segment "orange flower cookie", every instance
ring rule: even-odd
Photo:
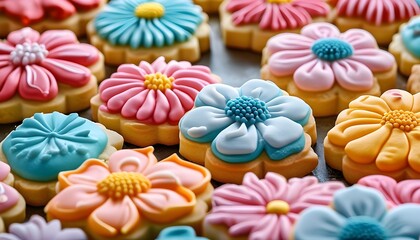
[[[113,65],[119,65],[125,63],[131,63],[136,64],[143,60],[151,62],[160,56],[175,60],[183,60],[194,62],[199,60],[202,52],[207,52],[210,48],[209,38],[210,32],[210,27],[208,23],[208,16],[202,12],[201,8],[193,4],[191,0],[121,0],[117,1],[112,1],[97,15],[95,19],[88,24],[87,31],[91,43],[103,52],[105,56],[105,63]]]
[[[29,205],[42,206],[46,204],[56,193],[55,187],[59,172],[78,168],[86,159],[93,158],[107,159],[111,153],[122,147],[123,141],[122,137],[113,131],[107,130],[101,125],[80,117],[75,113],[67,115],[56,112],[49,114],[36,113],[32,118],[26,119],[0,143],[0,160],[9,164],[14,174],[15,179],[14,184],[15,188],[22,194]]]
[[[198,5],[202,8],[204,12],[211,14],[218,13],[220,5],[223,1],[224,0],[193,0],[194,3]]]
[[[350,103],[349,108],[341,112],[337,118],[335,127],[329,131],[324,141],[326,163],[331,167],[342,171],[345,178],[349,183],[355,183],[364,176],[380,174],[389,176],[399,181],[406,179],[420,179],[420,150],[418,146],[420,139],[420,93],[413,95],[403,90],[393,89],[385,92],[381,97],[369,96],[362,96]]]
[[[143,148],[144,149],[126,150],[120,150],[110,156],[108,165],[101,161],[94,159],[89,160],[76,170],[59,173],[59,192],[48,204],[45,209],[48,219],[59,219],[64,227],[81,227],[94,239],[100,240],[105,239],[155,239],[161,230],[169,226],[185,225],[193,227],[199,234],[201,230],[201,225],[208,209],[213,188],[210,182],[211,176],[207,169],[192,163],[181,160],[176,154],[158,162],[153,153],[153,147]]]

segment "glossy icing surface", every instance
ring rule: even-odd
[[[139,66],[128,64],[121,65],[116,73],[112,74],[110,78],[103,81],[99,88],[100,97],[104,104],[100,106],[100,110],[112,113],[120,113],[124,118],[131,119],[135,119],[142,123],[153,124],[157,124],[168,123],[172,125],[177,125],[181,117],[193,107],[195,98],[199,91],[207,85],[218,82],[208,67],[199,65],[193,66],[188,62],[184,61],[171,61],[167,64],[164,57],[160,57],[151,64],[145,61],[140,62]]]
[[[294,239],[298,240],[315,239],[313,240],[332,239],[344,240],[351,239],[411,239],[415,240],[419,238],[420,234],[420,222],[417,220],[420,213],[420,205],[416,204],[407,204],[396,207],[387,212],[385,199],[378,191],[361,186],[354,186],[340,190],[335,193],[333,203],[334,209],[326,206],[315,206],[302,213],[295,226],[294,235]]]
[[[187,226],[174,226],[172,227],[168,227],[161,231],[157,239],[155,240],[208,240],[208,239],[204,237],[200,237],[196,236],[195,230],[191,227]]]
[[[361,18],[376,25],[388,24],[393,23],[397,21],[407,20],[416,15],[420,13],[420,9],[418,5],[415,0],[377,0],[373,1],[369,0],[356,0],[352,1],[344,0],[338,0],[336,7],[338,16],[343,16],[350,17]]]
[[[281,160],[304,149],[305,141],[303,127],[308,121],[311,114],[311,109],[306,103],[296,97],[286,96],[273,82],[256,79],[248,81],[239,88],[221,84],[206,85],[198,94],[195,103],[195,107],[182,118],[179,125],[182,135],[193,142],[211,143],[212,152],[221,160],[231,163],[238,163],[249,162],[256,159],[264,150],[273,161]]]
[[[10,173],[10,166],[7,164],[1,161],[0,162],[0,181],[4,181],[8,176]]]
[[[279,34],[269,40],[267,44],[267,49],[271,55],[269,59],[268,64],[271,73],[277,76],[289,76],[293,75],[294,82],[299,89],[311,92],[319,92],[328,90],[333,87],[335,83],[339,84],[342,88],[352,91],[363,91],[371,89],[374,83],[374,78],[373,73],[388,71],[395,65],[395,59],[391,54],[378,48],[376,41],[371,34],[364,30],[358,29],[352,29],[340,34],[339,29],[333,25],[328,23],[314,23],[304,27],[301,31],[301,34],[289,33],[285,33]],[[376,60],[381,58],[381,62]]]
[[[33,24],[47,18],[51,18],[55,20],[63,20],[75,14],[79,11],[85,11],[90,10],[96,8],[100,5],[101,0],[62,0],[58,1],[44,0],[2,0],[0,3],[0,12],[8,16],[10,16],[18,20],[22,25],[27,26]]]
[[[195,32],[203,20],[202,12],[200,8],[188,0],[121,0],[110,2],[97,16],[94,23],[96,30],[100,37],[115,45],[131,46],[133,48],[138,48],[142,47],[147,48],[169,46],[179,42],[187,41]]]
[[[328,15],[330,11],[330,8],[326,2],[322,0],[304,0],[282,1],[250,0],[229,0],[226,7],[228,11],[232,13],[232,20],[235,25],[258,24],[261,29],[279,31],[277,30],[294,29],[302,27],[312,22],[312,18],[317,17],[324,17]]]
[[[335,127],[328,132],[328,138],[331,143],[337,146],[344,148],[345,153],[351,161],[361,164],[374,164],[380,171],[389,172],[410,169],[420,174],[420,150],[417,146],[420,139],[420,94],[412,95],[404,90],[394,89],[384,92],[381,97],[367,96],[362,96],[353,101],[349,105],[349,109],[345,110],[340,114]]]
[[[406,49],[414,56],[418,58],[420,58],[420,18],[414,18],[403,28],[401,32],[400,32],[403,43]]]
[[[61,229],[61,223],[57,220],[53,220],[47,223],[44,218],[38,215],[32,215],[30,220],[24,223],[14,223],[10,225],[8,233],[0,233],[0,239],[5,240],[70,240],[86,240],[88,239],[85,233],[80,229],[75,228],[71,228]]]
[[[233,237],[245,237],[248,239],[273,239],[284,240],[289,239],[295,221],[299,219],[301,212],[310,207],[317,205],[326,205],[331,204],[334,192],[345,187],[341,182],[333,182],[319,183],[315,177],[293,178],[288,181],[280,175],[273,173],[267,173],[264,179],[260,179],[253,173],[247,173],[244,178],[242,185],[226,184],[216,189],[213,195],[212,210],[207,216],[205,220],[206,224],[210,224],[223,225],[228,227],[229,236]]]
[[[64,221],[78,221],[82,219],[87,220],[87,229],[103,237],[111,237],[127,235],[141,228],[146,232],[150,224],[144,224],[146,219],[153,224],[163,224],[178,220],[190,214],[193,210],[197,202],[196,195],[204,191],[210,183],[210,174],[205,168],[182,160],[174,154],[166,159],[158,162],[153,153],[153,147],[143,149],[129,150],[120,150],[111,155],[107,165],[101,161],[93,159],[87,161],[77,170],[59,173],[59,181],[61,190],[48,204],[45,209],[48,216]],[[116,189],[117,184],[124,187]]]
[[[78,168],[86,159],[98,157],[102,153],[106,146],[108,141],[108,137],[102,128],[89,120],[80,117],[75,113],[66,115],[56,112],[49,114],[36,113],[33,118],[28,118],[9,135],[3,142],[2,149],[6,157],[9,164],[14,172],[23,178],[36,181],[52,181],[57,179],[59,172]]]
[[[71,31],[65,30],[50,30],[41,34],[30,28],[23,28],[9,34],[6,40],[0,43],[0,103],[8,100],[18,93],[21,98],[28,100],[43,101],[51,100],[58,95],[58,83],[62,83],[74,87],[82,86],[88,83],[91,78],[91,72],[87,67],[96,63],[99,59],[99,53],[97,49],[92,46],[87,44],[79,43],[75,35]]]
[[[21,197],[19,193],[12,187],[2,182],[0,182],[0,213],[1,213],[5,212],[14,207],[17,203],[20,197]]]

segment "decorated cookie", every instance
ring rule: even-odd
[[[268,171],[280,173],[288,178],[307,175],[318,165],[318,158],[310,146],[316,142],[316,132],[315,123],[311,109],[304,101],[295,97],[291,97],[276,86],[273,82],[255,79],[248,81],[238,89],[224,84],[216,84],[205,86],[197,96],[194,109],[184,115],[180,122],[180,154],[191,161],[205,166],[212,174],[213,179],[222,182],[241,183],[246,172],[253,172],[261,179]]]
[[[2,232],[11,224],[16,222],[20,222],[24,221],[25,217],[26,205],[25,200],[20,193],[12,187],[8,185],[3,182],[0,182],[0,225],[0,232]],[[4,239],[1,236],[0,239]]]
[[[335,239],[344,240],[367,239],[371,240],[376,239],[408,239],[417,240],[420,236],[420,221],[417,220],[420,213],[420,205],[414,204],[406,204],[398,206],[388,211],[384,197],[376,190],[360,186],[354,186],[335,192],[334,199],[332,205],[333,208],[325,206],[315,206],[308,209],[302,213],[295,226],[293,239],[298,240],[316,240]]]
[[[200,237],[196,236],[195,229],[189,226],[172,226],[174,227],[169,227],[162,230],[156,240],[210,240],[204,237]]]
[[[153,146],[141,149],[129,150],[120,150],[111,155],[108,161],[108,165],[101,161],[92,158],[81,165],[78,169],[59,173],[58,193],[48,204],[45,209],[48,219],[59,219],[64,227],[73,226],[83,227],[92,239],[154,239],[163,228],[170,226],[185,225],[193,227],[197,231],[201,231],[201,224],[207,211],[213,189],[210,183],[210,173],[203,167],[182,160],[175,154],[159,162],[153,154]]]
[[[193,0],[194,3],[198,5],[202,8],[204,12],[211,14],[213,14],[218,13],[220,5],[223,1],[224,0]]]
[[[14,177],[11,173],[10,170],[11,170],[9,165],[5,163],[0,161],[0,182],[6,183],[8,185],[13,186],[14,182]]]
[[[193,66],[188,62],[182,61],[178,62],[173,60],[166,64],[164,57],[160,57],[151,64],[142,60],[138,66],[131,64],[124,64],[118,68],[117,72],[113,74],[100,85],[99,92],[91,101],[93,119],[122,134],[126,142],[139,146],[147,146],[159,143],[166,145],[175,145],[179,143],[179,132],[178,123],[181,117],[193,107],[196,95],[206,85],[219,82],[220,78],[210,72],[208,67],[199,65]]]
[[[67,113],[79,111],[88,108],[90,98],[96,94],[97,88],[97,80],[104,78],[104,67],[102,54],[91,45],[79,43],[74,33],[67,30],[50,30],[41,34],[30,28],[23,29],[10,33],[5,41],[0,42],[0,123],[6,123],[15,122],[31,116],[37,112],[47,112],[58,111]]]
[[[199,60],[201,53],[209,50],[210,46],[209,41],[210,27],[207,22],[208,18],[206,14],[203,14],[201,8],[193,4],[191,0],[120,0],[118,1],[111,1],[96,17],[88,26],[87,30],[91,43],[103,52],[106,64],[117,65],[125,63],[131,63],[136,64],[142,60],[151,62],[160,56],[175,60],[184,60],[194,62]]]
[[[248,239],[252,240],[261,239],[266,239],[287,240],[291,235],[294,223],[298,220],[302,211],[313,206],[328,205],[332,202],[334,192],[345,187],[343,183],[331,181],[324,183],[319,183],[315,177],[293,178],[288,181],[280,175],[273,173],[267,173],[264,179],[259,179],[254,173],[247,173],[244,178],[242,185],[226,184],[216,189],[211,200],[213,204],[211,212],[206,217],[204,224],[204,235],[212,239]]]
[[[367,31],[359,29],[352,29],[342,33],[333,25],[328,23],[314,23],[304,27],[300,34],[290,33],[284,33],[277,35],[269,40],[263,54],[263,66],[261,72],[261,77],[275,82],[280,88],[285,89],[289,94],[301,98],[311,106],[315,116],[326,116],[335,115],[348,106],[349,102],[362,95],[372,95],[379,96],[381,92],[395,87],[397,76],[397,65],[393,56],[387,52],[378,48],[376,41]]]
[[[226,46],[243,49],[250,49],[256,52],[261,52],[266,44],[268,39],[282,32],[297,32],[304,26],[314,21],[332,21],[333,15],[329,5],[323,0],[225,0],[220,7],[220,17],[223,40]]]
[[[404,90],[394,89],[386,92],[380,97],[370,96],[362,96],[351,102],[348,109],[342,111],[337,118],[335,127],[329,131],[324,141],[325,157],[327,164],[334,168],[342,171],[346,180],[351,183],[355,183],[364,176],[381,174],[389,176],[398,181],[406,179],[420,179],[420,148],[418,147],[420,130],[420,94],[412,95]]]
[[[416,65],[414,65],[412,69],[412,73],[409,78],[407,84],[407,90],[413,94],[419,93],[420,91],[420,64]]]
[[[380,45],[387,45],[391,42],[393,35],[397,32],[400,25],[408,21],[413,16],[420,14],[420,8],[416,0],[377,0],[373,1],[369,0],[336,0],[336,15],[335,24],[342,32],[354,28],[361,28],[366,30],[372,34]]]
[[[10,225],[8,233],[0,233],[0,239],[5,240],[70,240],[86,240],[88,239],[85,233],[81,229],[73,228],[62,229],[61,226],[60,221],[56,220],[53,220],[47,223],[44,218],[38,215],[33,215],[28,222],[22,223],[14,223]]]
[[[118,134],[112,131],[106,129],[101,125],[80,117],[75,113],[67,115],[56,112],[49,114],[36,113],[32,118],[26,119],[0,143],[0,160],[9,164],[14,174],[15,180],[14,186],[25,198],[29,205],[41,206],[46,204],[56,193],[55,188],[59,172],[78,168],[86,159],[93,158],[107,159],[111,153],[122,147],[123,141],[122,137]]]
[[[420,204],[420,179],[416,179],[406,180],[398,182],[394,179],[387,176],[381,175],[373,175],[364,177],[357,182],[357,184],[373,188],[381,192],[385,198],[389,207],[394,207],[402,204],[409,203],[415,203]]]

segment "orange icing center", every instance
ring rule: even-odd
[[[118,199],[122,198],[127,195],[132,197],[140,193],[147,192],[151,187],[151,183],[146,177],[139,173],[129,172],[116,172],[109,175],[103,180],[97,184],[98,192],[107,196],[111,198]]]
[[[267,0],[268,3],[279,4],[289,3],[293,1],[294,0]]]
[[[266,207],[266,212],[269,213],[283,215],[281,214],[286,214],[290,211],[290,207],[288,203],[284,201],[280,200],[274,200],[270,202],[269,202]]]
[[[145,75],[145,79],[144,83],[145,87],[149,89],[156,90],[164,91],[167,89],[171,89],[172,87],[172,83],[174,80],[174,78],[172,77],[168,77],[164,74],[158,72],[158,73],[151,74]]]
[[[165,9],[163,5],[159,3],[155,2],[147,2],[138,5],[135,10],[135,15],[140,18],[150,19],[159,18],[163,16],[165,12]]]
[[[395,128],[398,128],[404,131],[408,132],[412,130],[417,126],[419,121],[418,120],[413,112],[409,111],[399,110],[393,110],[384,114],[382,118],[381,125],[390,124]]]

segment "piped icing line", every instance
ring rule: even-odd
[[[180,42],[185,42],[193,35],[203,20],[202,12],[200,8],[188,0],[123,0],[111,2],[96,16],[94,23],[96,30],[100,37],[115,45],[129,46],[132,48],[138,48],[142,47],[146,48],[157,47],[170,46]]]
[[[400,32],[403,45],[408,51],[410,53],[416,58],[420,58],[420,18],[417,17],[409,21],[407,25],[404,26]]]
[[[344,0],[338,0],[337,3],[336,8],[338,16],[361,18],[378,26],[385,24],[390,24],[395,22],[407,20],[416,15],[420,14],[420,8],[418,4],[415,0],[377,0],[373,1],[367,0],[356,0],[352,1]]]
[[[317,17],[324,17],[328,15],[330,11],[330,8],[324,0],[282,0],[284,1],[274,0],[270,1],[264,0],[229,0],[226,9],[232,13],[232,22],[236,25],[258,24],[260,29],[278,31],[288,29],[296,29],[304,26],[312,22],[312,18]]]
[[[301,34],[289,33],[285,33],[279,34],[268,41],[267,46],[270,57],[268,61],[268,66],[271,73],[280,77],[293,75],[293,80],[297,87],[302,90],[312,92],[319,92],[331,89],[336,83],[346,90],[355,91],[365,91],[371,89],[374,83],[374,73],[378,73],[390,70],[395,64],[395,59],[391,54],[378,48],[375,40],[370,33],[361,29],[352,29],[342,33],[334,25],[327,23],[313,23],[302,28]],[[376,60],[381,58],[381,62]]]
[[[97,49],[87,44],[83,44],[79,43],[74,33],[67,30],[51,30],[40,34],[36,31],[30,28],[25,28],[10,33],[5,41],[0,43],[0,102],[7,101],[17,94],[25,100],[48,101],[55,98],[59,92],[58,83],[66,84],[72,87],[80,87],[85,85],[91,80],[91,71],[87,68],[100,60],[100,55]]]
[[[20,197],[20,194],[12,187],[2,182],[0,182],[0,214],[5,212],[12,208],[17,204]]]
[[[207,85],[219,82],[218,78],[213,75],[208,67],[199,65],[193,67],[190,62],[182,61],[178,62],[173,60],[167,63],[164,57],[160,57],[151,64],[145,61],[140,62],[138,66],[131,64],[124,64],[119,67],[116,73],[112,74],[110,78],[103,81],[99,88],[100,98],[103,102],[99,110],[110,113],[119,113],[123,117],[129,119],[134,119],[142,123],[158,125],[157,124],[168,123],[172,125],[177,125],[182,116],[193,107],[195,98],[199,91]]]
[[[98,157],[102,153],[106,146],[108,141],[108,137],[102,128],[89,120],[80,117],[75,113],[66,115],[56,112],[49,114],[36,113],[32,118],[28,118],[19,126],[7,136],[2,145],[2,150],[6,157],[8,163],[16,174],[23,178],[30,180],[43,182],[56,180],[59,172],[69,170],[75,169],[81,165],[86,159]]]

